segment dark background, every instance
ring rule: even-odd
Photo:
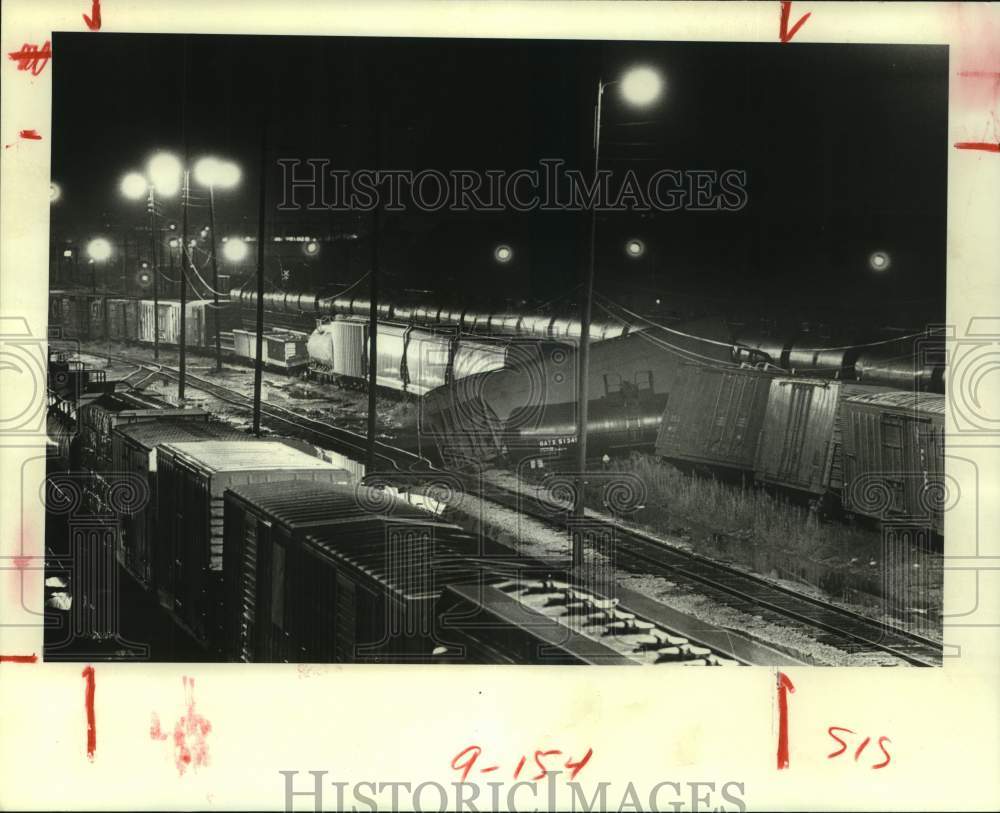
[[[53,241],[59,243],[145,225],[144,205],[121,197],[118,182],[157,149],[227,157],[240,164],[244,176],[237,190],[218,193],[219,234],[256,234],[261,121],[268,122],[269,234],[305,234],[323,238],[319,257],[269,245],[267,273],[279,286],[332,288],[356,280],[370,265],[370,215],[277,211],[280,158],[329,158],[332,167],[371,167],[375,158],[375,110],[381,111],[380,166],[395,169],[537,169],[540,158],[557,158],[590,174],[593,108],[597,79],[612,80],[633,64],[648,64],[663,74],[666,92],[648,110],[629,109],[610,88],[605,97],[602,166],[619,174],[631,167],[642,176],[660,169],[739,169],[747,172],[749,203],[740,211],[602,215],[599,223],[597,289],[632,303],[697,302],[699,308],[781,315],[819,313],[835,321],[861,314],[878,323],[944,321],[948,48],[923,46],[815,45],[139,35],[58,33],[54,39],[52,176],[64,193],[52,212]],[[589,217],[572,213],[457,214],[446,211],[383,216],[381,261],[387,296],[423,288],[442,300],[475,303],[571,301],[586,263]],[[622,244],[629,237],[642,238],[648,251],[639,261],[626,257]],[[875,249],[890,253],[891,268],[873,273],[867,259]],[[516,259],[505,267],[492,261],[498,243],[512,245]],[[181,219],[176,199],[165,203],[163,218]],[[193,228],[208,221],[203,207],[192,209]],[[291,272],[282,284],[279,267]]]

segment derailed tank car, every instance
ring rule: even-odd
[[[425,400],[420,429],[433,440],[448,465],[463,467],[494,463],[502,459],[549,461],[567,458],[576,446],[577,404],[577,356],[574,348],[565,344],[524,340],[513,344],[506,368],[471,376],[429,393]],[[678,354],[668,351],[641,332],[593,343],[590,353],[588,452],[594,457],[621,448],[653,447],[658,424],[680,364]]]

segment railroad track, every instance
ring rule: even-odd
[[[333,450],[358,459],[364,459],[367,454],[367,441],[364,435],[318,420],[303,416],[290,409],[261,402],[262,421],[272,429],[290,429],[311,442],[320,442],[331,446]],[[427,459],[408,451],[377,441],[375,447],[376,459],[394,471],[412,473],[432,470],[432,464]],[[188,386],[206,393],[230,405],[252,410],[252,399],[229,388],[199,376],[186,373],[185,380]],[[101,352],[101,356],[114,361],[132,365],[150,374],[141,383],[156,375],[173,380],[179,380],[179,369],[157,362],[138,361],[130,357]]]
[[[823,632],[816,640],[850,653],[881,652],[916,666],[940,666],[944,647],[938,642],[794,590],[701,555],[668,545],[649,535],[613,521],[590,516],[588,525],[601,525],[615,533],[618,543],[615,550],[616,562],[637,573],[666,576],[675,581],[685,581],[721,599],[729,606],[786,621],[791,620]],[[319,420],[307,418],[283,407],[261,403],[261,414],[271,428],[287,428],[311,441],[329,444],[342,453],[363,458],[368,447],[364,436]],[[473,478],[461,478],[470,492],[481,498],[521,512],[559,531],[567,531],[569,509],[550,499],[547,510],[525,504],[540,501],[535,495],[519,494],[495,483],[484,485]],[[376,443],[376,458],[397,473],[426,475],[430,483],[435,474],[449,474],[419,455],[382,443]],[[252,408],[251,398],[198,376],[186,374],[188,385],[234,406]],[[130,364],[176,381],[180,372],[169,366],[101,352],[107,359]],[[410,488],[419,482],[408,476],[404,484]]]
[[[940,666],[943,653],[941,643],[838,606],[690,551],[670,546],[654,537],[611,520],[588,516],[587,523],[591,528],[595,524],[614,532],[618,543],[615,548],[616,563],[636,572],[667,576],[676,582],[682,580],[725,597],[727,605],[758,614],[762,611],[785,620],[791,619],[824,632],[816,640],[850,653],[883,652],[915,666]],[[539,502],[539,498],[531,494],[518,493],[497,484],[490,484],[480,496],[519,511],[558,530],[566,531],[570,509],[554,501],[547,501],[550,508],[564,509],[562,513],[531,508],[530,502]]]

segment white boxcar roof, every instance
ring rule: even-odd
[[[330,463],[280,442],[263,440],[249,442],[245,441],[206,440],[197,442],[166,443],[159,447],[190,464],[207,472],[227,472],[249,470],[277,470],[290,469],[299,470],[315,469],[343,471],[346,477],[348,472],[337,468]]]

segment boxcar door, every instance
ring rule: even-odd
[[[939,533],[943,533],[943,519],[940,495],[943,484],[943,445],[940,438],[941,430],[930,418],[907,416],[906,466],[911,473],[907,479],[907,512]]]
[[[900,415],[884,412],[880,417],[880,437],[881,475],[888,492],[889,502],[886,510],[888,514],[898,516],[907,514],[907,506],[914,504],[908,496],[907,480],[909,474],[913,472],[912,445],[909,441],[910,422]]]

